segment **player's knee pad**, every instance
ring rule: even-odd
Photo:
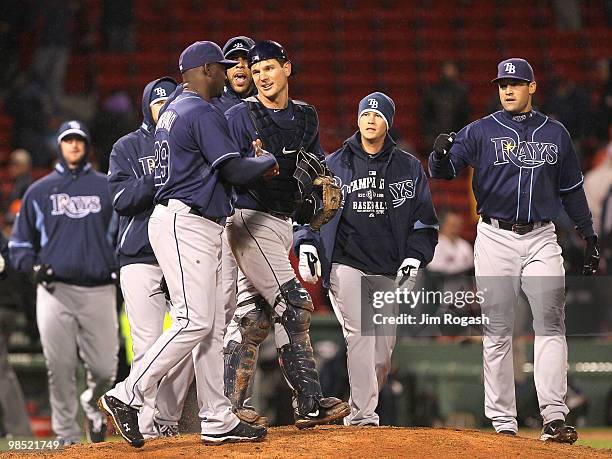
[[[248,387],[255,370],[258,346],[265,340],[271,327],[270,308],[260,296],[253,300],[257,306],[241,317],[235,317],[243,340],[239,343],[231,339],[224,349],[224,392],[235,407],[240,408],[244,403]]]
[[[233,318],[238,324],[243,343],[250,343],[257,346],[266,339],[272,325],[270,308],[262,296],[258,296],[246,301],[255,303],[255,307],[242,316]],[[244,306],[248,302],[243,302],[238,306]]]
[[[290,305],[296,308],[306,310],[311,312],[314,311],[314,306],[311,298],[308,292],[299,282],[295,277],[289,281],[283,284],[280,288],[280,297],[285,300],[288,307]]]
[[[297,396],[298,412],[305,414],[311,412],[316,408],[318,399],[322,397],[318,374],[316,370],[314,357],[309,335],[309,330],[313,305],[309,294],[299,283],[295,278],[281,286],[281,294],[286,303],[286,308],[281,317],[277,319],[281,324],[288,335],[289,343],[282,346],[279,350],[279,359],[284,376],[291,387],[295,390]]]

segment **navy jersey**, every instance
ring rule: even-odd
[[[509,222],[533,222],[555,219],[560,209],[562,195],[580,188],[583,182],[582,172],[569,134],[562,124],[538,112],[514,116],[504,111],[499,111],[474,122],[463,128],[457,135],[449,153],[449,161],[437,160],[434,153],[430,154],[429,165],[431,177],[453,179],[467,166],[473,166],[474,172],[472,184],[479,214]]]
[[[58,280],[75,285],[90,286],[112,283],[111,274],[117,267],[111,240],[108,236],[109,223],[113,212],[106,176],[92,170],[89,164],[74,171],[68,170],[64,163],[60,162],[55,166],[55,170],[30,186],[25,195],[15,223],[9,245],[12,265],[19,271],[29,274],[35,264],[47,264],[51,265]]]
[[[219,168],[224,162],[240,154],[230,138],[226,119],[218,109],[194,92],[184,91],[164,108],[156,126],[154,150],[155,160],[155,173],[154,177],[156,189],[155,202],[171,199],[177,199],[194,208],[204,215],[211,217],[224,217],[232,214],[232,186],[220,180]]]
[[[231,136],[240,153],[244,157],[253,157],[255,153],[251,143],[260,137],[257,132],[249,113],[249,109],[245,103],[240,103],[226,111],[225,115],[227,119]],[[266,109],[270,115],[274,123],[276,129],[279,129],[288,146],[294,140],[297,124],[294,116],[294,101],[288,100],[288,106],[284,109]],[[254,198],[243,188],[239,187],[237,190],[237,196],[236,207],[241,208],[247,208],[257,210],[263,210]],[[318,132],[316,137],[306,149],[323,159],[325,154],[320,145]],[[295,103],[302,103],[297,101]]]
[[[150,244],[148,236],[148,222],[153,209],[153,199],[155,194],[154,177],[154,136],[155,124],[153,120],[149,103],[151,91],[162,78],[151,82],[144,88],[142,102],[143,122],[139,129],[122,137],[114,144],[110,155],[108,180],[114,209],[120,215],[117,248],[118,259],[120,266],[135,263],[156,263],[156,259]]]

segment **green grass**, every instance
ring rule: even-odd
[[[601,449],[612,449],[612,439],[586,439],[584,440],[580,439],[574,444],[578,445]]]

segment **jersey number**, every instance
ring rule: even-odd
[[[164,185],[167,181],[169,177],[169,146],[168,141],[165,140],[161,141],[156,141],[154,150],[155,156],[154,160],[155,162],[155,169],[154,182],[156,187]]]

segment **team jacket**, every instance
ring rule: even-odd
[[[155,164],[154,143],[154,137],[155,125],[153,121],[149,104],[151,90],[158,81],[170,78],[163,78],[150,82],[144,89],[142,101],[143,122],[139,129],[126,135],[118,140],[114,145],[110,156],[108,181],[113,207],[120,216],[117,246],[117,255],[120,266],[136,263],[156,264],[156,259],[148,239],[148,221],[154,207],[153,200],[156,190],[154,183],[154,168]]]
[[[510,222],[534,222],[554,219],[559,211],[563,195],[582,188],[583,178],[570,135],[562,124],[538,112],[514,116],[502,110],[475,121],[459,131],[447,158],[437,159],[435,153],[430,154],[429,167],[431,177],[453,179],[465,166],[473,166],[474,172],[472,184],[479,214]]]
[[[35,264],[50,264],[58,281],[81,286],[94,286],[112,283],[111,274],[117,267],[113,249],[108,233],[109,224],[113,212],[106,176],[93,170],[90,164],[84,161],[82,166],[72,171],[68,169],[60,152],[60,160],[56,165],[54,171],[32,184],[25,193],[20,210],[14,226],[9,245],[11,262],[16,270],[29,274]]]
[[[381,168],[382,186],[388,219],[389,237],[395,242],[397,264],[394,268],[395,272],[405,258],[414,258],[420,260],[422,268],[432,260],[438,234],[438,223],[425,174],[421,163],[413,156],[397,147],[391,137],[387,136],[383,148],[386,164]],[[355,172],[354,158],[357,151],[363,151],[360,142],[360,135],[358,131],[343,144],[341,148],[326,158],[325,163],[335,177],[336,182],[342,187],[343,197],[342,207],[328,223],[322,226],[319,232],[313,232],[308,225],[300,227],[294,232],[294,247],[297,255],[302,243],[310,242],[316,246],[321,260],[324,287],[329,287],[329,276],[340,219],[353,210],[346,206],[348,195],[366,186],[367,179],[353,180]],[[378,252],[377,237],[368,239],[367,234],[356,234],[359,244],[369,244],[364,250],[371,256],[389,256]]]

